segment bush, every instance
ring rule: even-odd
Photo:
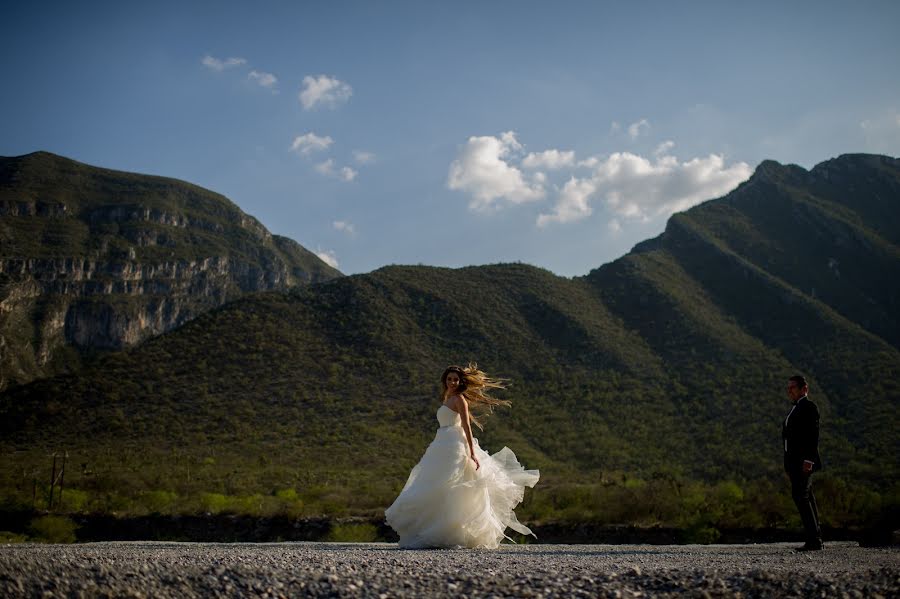
[[[39,542],[60,543],[74,543],[76,540],[75,530],[79,527],[70,519],[65,517],[48,515],[36,518],[31,521],[29,527],[29,531],[33,539]]]
[[[90,496],[88,492],[77,489],[66,489],[63,494],[61,504],[61,509],[67,512],[82,512],[88,504],[90,499]]]
[[[169,511],[175,503],[178,497],[176,493],[170,491],[158,490],[153,490],[145,493],[141,495],[139,501],[150,513],[165,513]]]
[[[377,529],[374,525],[367,523],[350,523],[346,524],[334,524],[325,539],[330,542],[343,542],[364,543],[377,541],[378,536]]]
[[[19,543],[25,542],[28,538],[24,535],[15,533],[8,531],[0,531],[0,544],[4,544]]]
[[[715,543],[720,537],[720,533],[716,528],[709,526],[705,526],[701,524],[687,529],[683,532],[682,539],[684,543],[691,544],[708,544]]]
[[[224,495],[217,493],[204,493],[200,498],[200,503],[203,510],[213,514],[217,514],[225,509],[228,505],[228,498]]]

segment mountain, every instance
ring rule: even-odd
[[[788,375],[805,373],[823,417],[822,451],[826,464],[818,497],[828,525],[853,525],[900,502],[896,417],[900,396],[900,335],[897,305],[900,292],[900,160],[881,156],[847,155],[806,170],[766,161],[734,192],[671,217],[663,234],[583,277],[565,278],[519,263],[453,269],[398,265],[292,290],[247,295],[135,347],[91,360],[81,371],[21,385],[0,395],[0,486],[13,504],[32,497],[31,473],[47,470],[47,452],[67,450],[83,472],[66,478],[92,509],[112,511],[193,511],[289,509],[302,513],[379,513],[394,497],[434,431],[439,375],[446,364],[475,360],[490,373],[512,379],[505,395],[514,405],[489,416],[479,439],[491,451],[510,445],[527,467],[540,467],[543,479],[526,503],[525,517],[757,526],[796,517],[782,481],[780,427],[789,406],[784,389]]]
[[[341,274],[292,240],[269,233],[262,224],[221,195],[181,181],[92,167],[44,151],[0,160],[0,388],[63,370],[65,366],[79,363],[81,352],[100,349],[121,349],[174,328],[208,310],[251,291],[280,290],[335,278]]]

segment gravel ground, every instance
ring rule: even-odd
[[[0,544],[0,597],[193,597],[204,596],[419,597],[626,597],[707,596],[900,597],[900,548],[860,548],[854,543],[829,543],[823,552],[795,553],[792,544],[652,546],[648,545],[504,545],[498,550],[399,550],[395,544],[342,544],[306,543],[238,544],[124,542],[68,545]]]

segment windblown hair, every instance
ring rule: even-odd
[[[483,430],[483,426],[476,416],[484,417],[492,413],[494,406],[511,406],[511,402],[507,400],[502,400],[492,397],[488,392],[493,389],[505,389],[505,379],[492,379],[484,372],[478,369],[477,364],[469,363],[467,367],[451,366],[447,367],[441,376],[442,392],[442,400],[446,400],[448,392],[446,380],[448,375],[452,372],[457,374],[460,379],[460,383],[456,391],[465,398],[469,405],[470,419],[479,429]]]

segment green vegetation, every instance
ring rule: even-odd
[[[31,521],[29,528],[31,539],[42,542],[55,543],[73,543],[76,539],[76,535],[77,525],[70,519],[65,517],[53,515],[48,515],[36,518]]]
[[[337,524],[332,527],[326,539],[331,542],[348,542],[359,543],[374,542],[378,540],[378,533],[377,529],[374,525],[367,523],[349,523],[345,524]]]
[[[790,406],[783,390],[788,375],[806,373],[822,415],[821,451],[826,462],[816,489],[824,524],[836,527],[895,526],[900,500],[896,419],[900,389],[896,298],[900,297],[897,219],[870,220],[900,203],[900,168],[896,159],[848,156],[810,171],[765,163],[751,180],[728,196],[672,217],[664,234],[583,278],[567,279],[520,263],[452,269],[393,266],[296,290],[245,296],[130,350],[91,358],[80,371],[13,388],[0,395],[0,489],[6,509],[46,507],[51,452],[70,452],[61,510],[135,515],[204,513],[378,518],[391,502],[434,433],[439,374],[445,365],[475,360],[490,373],[513,381],[505,395],[514,405],[486,418],[480,444],[493,452],[508,444],[528,468],[540,468],[543,477],[518,512],[525,522],[564,521],[678,527],[687,541],[710,542],[726,529],[798,525],[781,468],[780,424]],[[347,530],[338,534],[368,538],[371,530]]]
[[[0,355],[0,389],[36,378],[79,369],[84,354],[99,349],[118,349],[165,330],[250,291],[290,288],[337,277],[341,274],[291,239],[271,235],[260,223],[219,194],[173,179],[96,168],[42,151],[24,156],[0,159],[0,303],[0,335],[4,341]]]

